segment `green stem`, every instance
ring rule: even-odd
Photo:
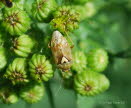
[[[124,58],[131,58],[131,48],[128,48],[128,49],[115,54],[108,52],[109,56],[115,58],[113,57]]]
[[[75,93],[76,99],[75,97],[76,101],[76,108],[78,108],[78,96],[76,92]]]
[[[46,89],[50,102],[52,108],[55,108],[54,99],[53,101],[54,97],[53,99],[53,94],[51,88],[50,81],[46,83]]]

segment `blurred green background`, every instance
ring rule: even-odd
[[[94,7],[87,11],[88,14],[88,11],[94,12],[94,13],[85,19],[80,22],[80,27],[71,34],[70,34],[73,41],[75,45],[74,49],[79,50],[85,51],[86,54],[90,49],[94,48],[101,47],[107,50],[109,54],[110,60],[108,67],[104,72],[104,73],[109,79],[111,83],[109,89],[105,92],[96,96],[90,97],[83,96],[79,95],[76,94],[74,90],[69,89],[62,86],[62,79],[57,73],[59,72],[55,72],[55,75],[53,79],[48,83],[50,88],[46,88],[46,92],[45,95],[41,101],[35,104],[28,104],[21,100],[17,103],[12,105],[7,105],[0,103],[0,108],[130,108],[131,104],[131,0],[86,0],[92,3]],[[37,29],[35,33],[40,35],[44,32],[45,35],[50,35],[49,30],[49,26],[48,24],[40,23],[36,23],[37,25]],[[80,5],[79,3],[75,4],[74,4],[72,0],[56,0],[59,4],[60,5],[68,4],[69,5]],[[35,0],[25,0],[25,6],[26,10],[30,11],[31,5],[31,3]],[[42,32],[38,33],[37,30]],[[83,5],[82,3],[81,6]]]

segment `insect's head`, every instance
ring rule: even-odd
[[[71,61],[73,60],[69,60],[65,57],[63,57],[60,64],[56,65],[61,69],[63,70],[61,71],[65,71],[65,72],[70,70],[71,67],[73,62]]]
[[[58,31],[54,31],[52,37],[52,42],[53,40],[52,44],[55,44],[53,43],[57,44],[61,44],[62,38],[63,37],[61,33]]]

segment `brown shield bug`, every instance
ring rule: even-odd
[[[62,36],[62,34],[58,31],[54,31],[52,37],[50,44],[50,46],[52,53],[54,57],[55,63],[57,64],[58,68],[59,68],[63,71],[69,71],[71,66],[72,66],[72,59],[71,48],[66,39],[66,38]]]

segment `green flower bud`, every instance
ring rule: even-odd
[[[0,89],[0,98],[3,102],[4,103],[9,104],[13,104],[17,102],[18,102],[18,97],[16,93],[9,88],[4,88],[6,87]]]
[[[31,77],[37,81],[43,81],[41,80],[46,81],[48,81],[53,75],[53,73],[52,66],[48,60],[45,59],[47,58],[43,55],[38,54],[34,54],[29,62],[29,69]]]
[[[108,79],[105,75],[101,74],[99,77],[99,87],[100,85],[99,91],[102,92],[108,89],[110,85],[110,81]]]
[[[86,14],[87,17],[89,18],[95,15],[98,9],[96,7],[95,3],[91,2],[87,2],[84,7],[86,11],[87,9],[88,12]]]
[[[98,94],[99,92],[99,84],[98,79],[99,73],[94,72],[90,70],[86,70],[88,71],[85,71],[81,73],[76,75],[74,80],[75,90],[82,95],[92,96]]]
[[[55,10],[56,6],[56,4],[55,0],[35,0],[35,1],[32,6],[32,14],[36,20],[37,19],[39,21],[44,21],[49,22],[50,20],[51,13]]]
[[[56,29],[61,32],[64,33],[68,32],[73,31],[73,30],[78,28],[79,16],[79,15],[75,10],[68,6],[61,6],[63,7],[59,7],[54,13],[54,17],[52,21],[50,23],[54,29]]]
[[[17,55],[23,57],[28,57],[30,53],[31,53],[33,48],[35,44],[35,43],[31,37],[27,35],[22,35],[19,37],[14,39],[13,43],[12,41],[13,45],[11,48],[15,53]]]
[[[76,10],[79,14],[80,16],[80,20],[85,20],[83,19],[89,18],[95,15],[96,11],[95,5],[91,2],[87,2],[86,4],[82,5],[73,5],[72,8]]]
[[[27,76],[26,65],[26,59],[22,58],[18,58],[14,59],[14,60],[11,64],[10,63],[7,69],[5,74],[4,75],[5,78],[11,81],[13,85],[18,84],[23,84],[28,82]]]
[[[73,61],[74,59],[72,69],[76,71],[77,73],[81,73],[85,68],[86,70],[87,64],[87,59],[84,53],[85,52],[79,51],[78,51],[74,53],[74,57]]]
[[[61,71],[61,73],[63,78],[68,79],[73,75],[71,71],[70,70],[68,71],[63,71],[65,72]]]
[[[0,70],[4,68],[5,67],[7,63],[7,59],[6,55],[5,50],[4,48],[0,47]]]
[[[41,100],[41,99],[44,95],[44,90],[45,92],[43,84],[31,84],[29,85],[28,85],[21,90],[20,93],[20,97],[26,101],[26,102],[31,103],[35,103]]]
[[[87,71],[83,71],[82,73],[76,75],[74,81],[76,91],[82,95],[92,96],[100,93],[108,89],[110,84],[108,79],[107,79],[105,75],[95,72],[94,72],[90,70],[85,70]]]
[[[4,8],[3,13],[2,25],[5,29],[5,30],[11,34],[12,35],[20,35],[25,33],[30,27],[30,19],[27,13],[23,10],[19,8],[17,7],[19,6],[14,6],[11,8]]]
[[[93,70],[97,72],[101,72],[104,71],[108,64],[108,56],[107,52],[103,49],[101,49],[97,48],[99,49],[94,49],[89,52],[87,58],[88,66]]]

